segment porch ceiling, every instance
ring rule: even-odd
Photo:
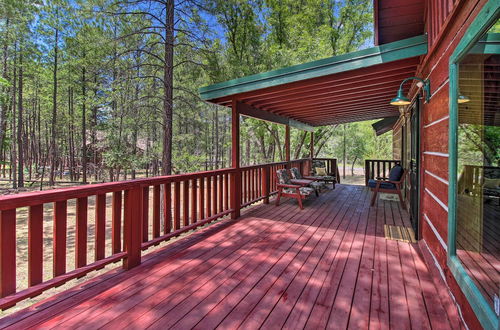
[[[259,110],[295,120],[313,126],[319,126],[389,117],[398,115],[398,109],[388,103],[396,94],[402,80],[415,74],[419,61],[419,56],[427,53],[427,41],[425,35],[407,39],[355,52],[241,78],[200,88],[201,99],[224,106],[231,106],[233,99]],[[407,84],[406,91],[411,86]]]

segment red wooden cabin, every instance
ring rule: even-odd
[[[0,308],[8,309],[34,298],[38,303],[0,319],[0,328],[57,327],[220,328],[415,328],[498,328],[500,271],[498,205],[493,182],[498,164],[486,164],[486,155],[470,165],[461,145],[468,124],[483,129],[474,142],[485,143],[489,131],[499,127],[499,32],[500,3],[496,0],[374,0],[375,47],[351,53],[204,87],[199,91],[204,100],[232,108],[232,167],[227,169],[86,186],[0,197]],[[312,143],[310,159],[290,160],[290,128],[312,131],[317,126],[381,118],[386,120],[377,126],[378,132],[394,130],[394,160],[366,160],[366,180],[383,175],[397,162],[410,171],[405,190],[406,211],[398,203],[380,200],[372,208],[367,187],[342,185],[307,202],[303,211],[291,200],[277,207],[268,201],[276,195],[276,170],[294,166],[307,175],[314,157]],[[240,114],[286,125],[286,162],[244,167],[240,166]],[[388,239],[386,231],[415,232],[417,242]],[[115,268],[72,287],[71,281],[105,267]],[[69,288],[51,297],[49,289],[68,283]],[[389,104],[401,87],[402,104],[398,107]],[[18,242],[26,237],[27,231],[28,251],[17,250]],[[336,160],[328,159],[329,172],[336,172]],[[44,228],[46,212],[52,217],[52,227]],[[67,251],[68,241],[74,242],[75,251]],[[44,240],[50,240],[52,247],[44,250]],[[168,245],[152,250],[167,241]]]

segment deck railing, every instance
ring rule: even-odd
[[[378,177],[388,177],[390,169],[397,164],[401,164],[401,160],[376,160],[366,159],[365,162],[365,185],[368,186],[368,182],[370,179],[374,179]]]
[[[260,201],[268,203],[269,197],[277,191],[275,174],[277,169],[294,166],[306,171],[311,165],[311,159],[303,159],[290,162],[282,162],[243,167],[150,178],[121,182],[106,183],[0,197],[0,309],[6,309],[25,299],[36,296],[47,290],[121,260],[125,269],[133,268],[141,262],[142,251],[232,213],[234,217],[240,209]],[[27,250],[18,256],[16,242],[27,239]],[[20,288],[17,277],[27,277],[26,285]],[[49,251],[43,251],[47,241],[53,243]],[[240,191],[240,199],[234,198],[234,193]],[[19,258],[23,259],[26,267],[20,266]],[[239,177],[241,184],[235,185]]]
[[[340,173],[338,168],[337,159],[327,158],[314,158],[314,160],[317,160],[325,162],[326,168],[326,172],[335,174],[337,182],[338,183],[340,183]]]

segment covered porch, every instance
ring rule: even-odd
[[[395,202],[380,200],[370,208],[370,192],[366,187],[340,184],[306,201],[304,210],[299,209],[295,200],[287,200],[277,208],[272,200],[277,192],[276,171],[296,167],[305,175],[309,174],[314,158],[314,127],[349,122],[398,116],[399,110],[388,104],[402,80],[415,72],[421,55],[427,53],[427,42],[424,35],[352,53],[210,86],[200,91],[205,100],[232,108],[232,168],[7,196],[0,199],[0,308],[5,309],[50,289],[117,262],[123,262],[123,268],[117,268],[0,320],[0,328],[58,327],[107,328],[240,328],[394,328],[458,329],[462,327],[456,308],[438,274],[431,274],[424,260],[428,248],[415,243],[395,240],[387,233],[404,233],[412,229],[408,213]],[[240,114],[285,125],[285,162],[240,167]],[[18,262],[16,225],[28,227],[27,261],[28,287],[20,288],[17,282]],[[295,160],[290,159],[290,128],[311,131],[310,158]],[[51,204],[51,249],[44,241],[44,208]],[[376,161],[377,166],[367,164],[367,179],[389,170],[391,163]],[[336,159],[323,159],[331,171],[338,173]],[[153,252],[149,249],[163,242],[171,243]],[[68,267],[70,253],[74,253],[74,268]],[[25,221],[20,222],[20,209],[24,210]],[[402,85],[406,92],[417,85]],[[94,216],[93,231],[88,219]],[[47,264],[52,271],[47,280]],[[89,199],[96,202],[89,208]]]
[[[0,320],[0,328],[102,328],[114,329],[126,327],[137,328],[177,329],[242,328],[246,329],[267,328],[330,328],[455,329],[462,328],[455,306],[436,274],[431,274],[423,258],[427,248],[414,243],[385,239],[384,225],[411,228],[406,211],[401,209],[398,202],[379,200],[376,207],[369,207],[370,193],[364,186],[341,185],[305,202],[305,210],[298,210],[295,200],[287,200],[278,208],[272,203],[259,205],[243,210],[240,218],[235,221],[227,219],[199,231],[143,258],[142,264],[128,271],[117,269],[10,316]]]

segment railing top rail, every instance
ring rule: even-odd
[[[36,205],[78,198],[91,196],[99,194],[110,193],[145,186],[150,186],[211,176],[234,172],[233,168],[223,169],[190,173],[156,177],[116,182],[93,184],[64,188],[52,189],[54,190],[28,192],[14,195],[8,195],[0,197],[0,210],[4,210]]]
[[[109,193],[126,190],[144,186],[151,186],[211,176],[235,172],[235,168],[227,168],[222,169],[196,172],[181,174],[131,180],[125,181],[104,183],[83,185],[72,187],[41,191],[28,192],[14,195],[6,195],[0,197],[0,210],[5,210],[67,200],[107,193]],[[285,165],[289,163],[285,161],[283,162],[277,162],[240,167],[243,170],[247,170],[259,168],[267,166]],[[290,160],[290,163],[309,161],[310,158]],[[312,159],[327,160],[332,158],[314,158]]]
[[[240,169],[245,170],[247,170],[261,168],[265,166],[281,165],[285,165],[288,163],[285,161],[283,162],[277,162],[271,163],[257,164],[253,165],[241,166]]]

